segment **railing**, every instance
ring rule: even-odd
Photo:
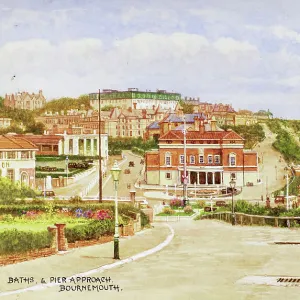
[[[266,225],[276,227],[295,227],[300,226],[300,217],[280,217],[270,216],[254,215],[250,215],[242,213],[235,213],[235,225],[258,225],[262,226]],[[231,223],[232,221],[232,212],[218,212],[210,214],[201,216],[201,219],[215,219],[226,222]]]

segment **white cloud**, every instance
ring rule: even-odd
[[[292,40],[298,43],[300,43],[300,33],[297,32],[293,30],[287,28],[283,26],[274,26],[270,28],[273,34],[277,37],[281,39],[287,39]]]
[[[214,47],[219,51],[222,53],[227,54],[234,52],[250,52],[257,51],[257,48],[253,45],[246,41],[238,41],[231,38],[220,38],[214,43]]]

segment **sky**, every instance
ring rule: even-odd
[[[126,90],[130,88],[155,91],[159,89],[181,93],[183,97],[200,97],[200,101],[232,104],[235,109],[249,109],[254,111],[271,109],[275,117],[300,119],[300,23],[299,18],[300,2],[296,0],[253,0],[249,1],[231,0],[150,0],[0,0],[0,95],[21,91],[36,92],[41,89],[48,100],[65,96],[75,97],[105,89]],[[17,76],[11,81],[13,75]]]

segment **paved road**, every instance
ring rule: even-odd
[[[98,173],[99,172],[99,168],[100,167],[96,166],[96,170],[87,176],[74,183],[67,185],[69,186],[59,188],[55,188],[54,190],[57,196],[72,196],[79,195],[80,191],[81,193],[95,177]]]
[[[139,176],[141,169],[142,171],[142,166],[140,163],[140,159],[138,156],[134,155],[128,151],[123,151],[124,154],[127,160],[124,164],[120,165],[121,170],[122,170],[120,178],[120,180],[118,188],[118,195],[120,196],[129,197],[129,193],[130,189],[127,188],[128,183],[129,185],[130,183],[132,188],[134,184]],[[103,196],[112,196],[114,191],[113,182],[110,176],[108,176],[108,180],[106,184],[103,189]],[[97,196],[99,192],[99,186],[97,183],[88,195],[89,196]],[[135,167],[128,167],[128,165],[130,161],[134,161],[135,165]],[[124,174],[124,169],[130,169],[131,173],[129,174]]]
[[[52,287],[45,290],[23,293],[18,295],[2,297],[5,299],[31,300],[50,299],[60,300],[65,299],[103,299],[108,300],[131,299],[151,300],[155,299],[176,300],[196,300],[200,299],[209,300],[266,300],[299,299],[300,287],[279,287],[263,285],[245,285],[237,282],[247,276],[253,275],[282,276],[300,276],[300,270],[298,262],[299,246],[275,245],[273,241],[299,241],[299,230],[293,230],[265,227],[233,227],[229,224],[211,220],[195,221],[189,220],[171,224],[175,231],[175,236],[170,245],[159,252],[137,261],[102,273],[95,274],[91,276],[110,276],[114,283],[119,285],[123,290],[119,292],[113,291],[89,292],[60,292],[58,287]],[[57,265],[60,274],[62,273],[61,266]]]

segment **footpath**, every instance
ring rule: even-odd
[[[36,286],[36,289],[42,288],[41,283],[43,278],[49,287],[49,283],[55,284],[59,284],[58,280],[62,280],[63,277],[78,276],[98,276],[102,270],[97,270],[101,267],[120,262],[120,266],[124,259],[136,256],[136,260],[140,256],[145,257],[161,249],[157,248],[166,246],[173,236],[172,232],[169,227],[163,224],[154,223],[153,227],[137,233],[133,236],[120,238],[120,260],[113,260],[113,242],[79,248],[71,249],[65,252],[60,252],[55,255],[1,267],[0,278],[0,298],[7,292],[21,289],[25,289]],[[14,284],[8,282],[14,280]],[[82,273],[91,274],[89,275],[83,275]],[[157,247],[153,252],[151,249]],[[105,276],[105,272],[104,274],[99,276]],[[130,258],[129,260],[125,262],[130,262]]]

